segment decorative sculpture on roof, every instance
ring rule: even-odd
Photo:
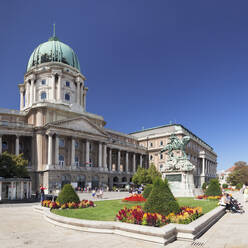
[[[190,137],[189,136],[185,136],[181,139],[180,139],[174,134],[172,134],[169,141],[165,147],[160,151],[160,153],[167,152],[168,157],[165,165],[162,169],[162,171],[192,171],[195,167],[187,158],[185,151],[186,146],[189,142],[190,141]],[[177,156],[177,155],[179,151],[179,156]],[[175,154],[174,150],[175,151],[177,152]]]

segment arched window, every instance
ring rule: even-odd
[[[47,96],[46,97],[46,92],[41,92],[41,100],[45,100]]]
[[[70,94],[66,93],[65,95],[65,99],[66,101],[70,101]]]

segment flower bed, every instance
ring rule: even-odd
[[[134,207],[127,209],[129,208],[124,208],[120,210],[116,216],[116,219],[119,221],[133,224],[144,225],[159,227],[167,224],[170,223],[188,224],[202,215],[202,209],[198,207],[194,208],[186,207],[182,207],[180,213],[178,214],[171,213],[167,216],[164,216],[157,213],[145,213],[141,207],[142,206],[134,206]]]
[[[72,202],[66,203],[62,205],[61,205],[57,202],[56,202],[49,200],[45,200],[40,204],[44,207],[47,207],[51,209],[68,209],[66,208],[73,209],[79,209],[83,208],[94,207],[95,205],[93,201],[83,200],[79,203]]]
[[[122,201],[126,201],[129,202],[127,201],[134,202],[144,202],[147,200],[141,195],[143,194],[135,194],[129,197],[124,198]]]
[[[195,198],[200,200],[202,199],[207,200],[220,200],[222,196],[212,196],[200,195]]]

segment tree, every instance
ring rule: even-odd
[[[229,175],[227,179],[227,182],[233,186],[235,186],[240,183],[241,184],[248,184],[248,166],[246,162],[242,161],[239,161],[234,164],[234,169]]]
[[[151,184],[147,184],[145,187],[143,194],[143,197],[147,199],[149,196],[152,190],[153,185]]]
[[[23,154],[16,155],[12,154],[7,153],[9,152],[5,152],[0,155],[0,174],[2,177],[9,178],[16,177],[25,178],[29,176],[26,168],[28,163],[28,161],[23,158]]]
[[[146,202],[145,203],[144,209],[146,212],[157,213],[166,216],[170,213],[172,212],[177,213],[181,210],[178,203],[174,197],[169,187],[167,180],[161,180],[163,179],[157,177],[154,181],[152,190]]]
[[[71,184],[65,184],[63,188],[59,194],[57,200],[61,205],[62,205],[66,203],[73,202],[78,203],[80,200],[78,196],[73,188]]]
[[[155,178],[159,177],[160,178],[162,177],[161,173],[157,171],[157,170],[154,164],[151,164],[149,168],[150,169],[141,168],[139,167],[137,171],[134,175],[132,179],[132,182],[137,185],[146,184],[152,184]]]
[[[222,189],[221,191],[220,185],[218,179],[211,179],[209,185],[206,190],[205,195],[210,196],[218,196],[222,195]]]

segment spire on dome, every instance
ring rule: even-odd
[[[49,38],[49,41],[58,41],[60,40],[56,37],[55,28],[55,23],[53,23],[53,36]]]

